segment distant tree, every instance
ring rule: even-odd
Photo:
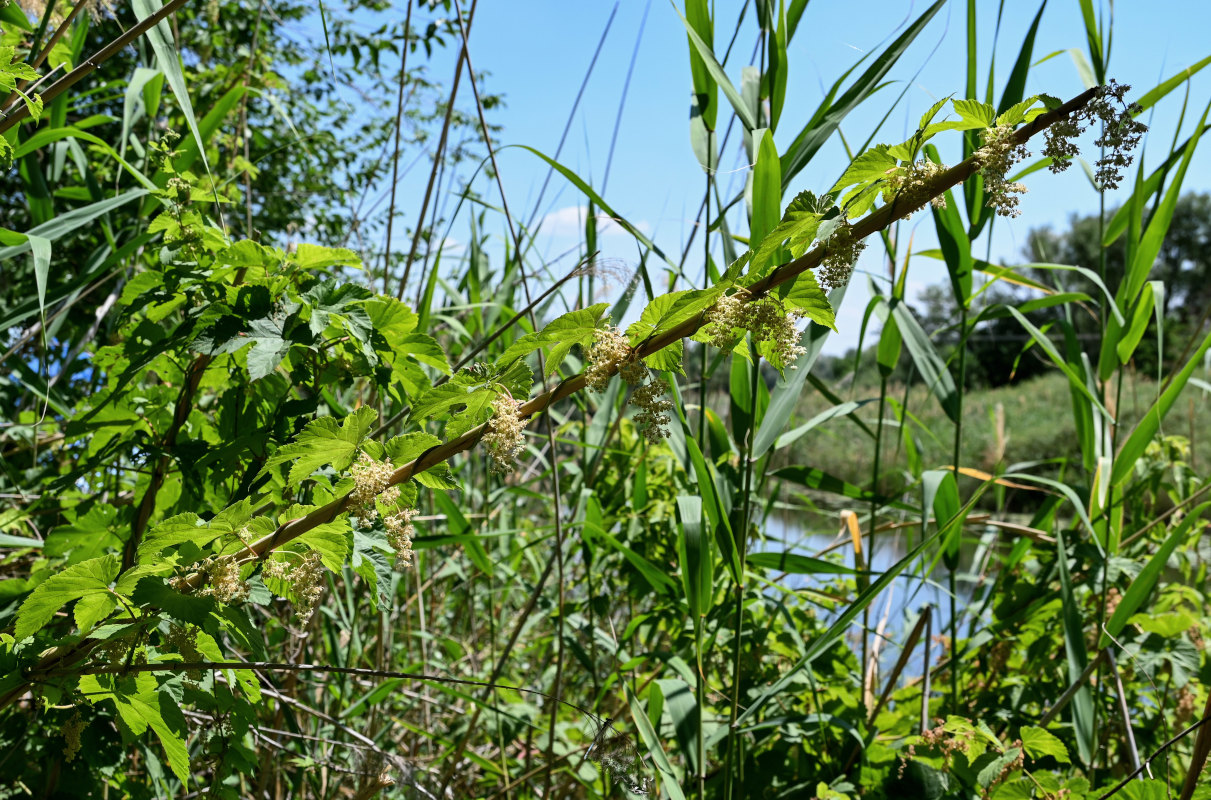
[[[1170,345],[1185,341],[1211,303],[1211,193],[1189,193],[1180,198],[1151,276],[1164,282],[1163,310],[1166,321],[1166,358],[1176,354]],[[1084,267],[1102,275],[1112,293],[1122,280],[1127,260],[1125,237],[1119,237],[1107,248],[1100,247],[1105,228],[1096,215],[1082,216],[1073,214],[1065,231],[1057,231],[1048,226],[1031,230],[1022,254],[1027,263],[1052,263]],[[996,386],[1033,377],[1048,368],[1046,359],[1034,348],[1023,351],[1031,339],[1014,318],[1002,316],[980,323],[968,338],[969,383]],[[928,286],[912,305],[924,328],[930,332],[946,357],[958,346],[958,331],[953,327],[958,315],[948,286]],[[1063,313],[1074,328],[1078,344],[1096,359],[1101,320],[1065,306],[1032,312],[1029,316],[1038,325],[1058,320]],[[1023,272],[1029,277],[1063,291],[1095,292],[1088,280],[1077,272],[1027,268]],[[992,304],[1018,305],[1039,295],[1034,291],[1002,282],[984,293],[975,311]],[[1154,370],[1157,360],[1155,323],[1151,324],[1133,359],[1141,370]]]

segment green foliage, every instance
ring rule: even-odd
[[[792,46],[807,3],[757,4],[760,63],[733,73],[712,4],[686,2],[683,18],[692,83],[691,145],[707,175],[697,233],[707,239],[700,271],[674,260],[607,203],[604,188],[524,146],[632,236],[642,256],[620,300],[600,304],[590,222],[579,268],[538,292],[539,276],[552,275],[524,215],[495,218],[496,173],[461,169],[475,148],[494,148],[486,79],[474,74],[475,113],[425,79],[434,44],[462,49],[466,10],[445,2],[416,3],[417,26],[370,2],[251,9],[227,0],[183,9],[68,92],[42,99],[14,90],[45,72],[38,57],[52,32],[51,68],[81,63],[158,4],[141,0],[112,20],[0,8],[0,95],[31,118],[0,125],[9,191],[0,200],[0,316],[7,334],[0,394],[0,730],[0,784],[31,795],[130,796],[361,796],[968,798],[1150,797],[1202,767],[1189,739],[1150,762],[1157,780],[1120,782],[1201,709],[1206,689],[1205,442],[1198,438],[1208,336],[1200,317],[1199,204],[1180,193],[1206,118],[1152,173],[1139,172],[1127,203],[1059,237],[1036,231],[1030,244],[1067,248],[1024,265],[989,264],[973,256],[994,217],[986,129],[1028,124],[1061,104],[1050,96],[1024,97],[1041,7],[1000,96],[979,92],[976,3],[969,3],[967,91],[932,105],[906,142],[863,144],[827,194],[783,195],[851,111],[872,99],[944,4],[932,3],[884,48],[842,71],[803,128],[781,148]],[[883,325],[875,348],[855,354],[851,380],[819,356],[846,289],[837,244],[854,231],[881,241],[890,273],[865,312]],[[356,200],[351,190],[398,179],[399,150],[433,141],[432,181],[471,229],[466,251],[451,255],[428,199],[410,223],[408,250],[389,233],[404,207]],[[911,259],[897,226],[903,191],[917,208],[945,195],[933,214],[952,296],[915,310],[907,297]],[[746,191],[727,203],[715,185],[728,113],[740,123],[750,167]],[[967,352],[990,326],[1015,332],[1013,351],[975,376]],[[1110,38],[1089,3],[1082,3],[1092,76],[1105,81]],[[969,181],[944,186],[939,147],[961,148]],[[974,385],[1008,383],[1025,359],[1057,374],[992,393]],[[1185,324],[1183,358],[1165,361],[1170,311]],[[364,106],[351,114],[329,84],[356,85]],[[514,237],[501,254],[484,231],[501,221]],[[315,45],[291,46],[289,25],[313,26]],[[1151,106],[1180,85],[1171,79],[1141,96]],[[984,277],[1032,294],[997,293]]]

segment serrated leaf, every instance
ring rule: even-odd
[[[352,543],[352,529],[347,515],[343,514],[331,521],[317,526],[295,539],[295,543],[302,545],[308,549],[319,553],[324,564],[330,571],[339,572],[347,559]],[[282,522],[304,516],[317,507],[296,505],[288,508],[281,517]]]
[[[996,118],[996,124],[1001,125],[1009,125],[1016,126],[1027,120],[1026,119],[1027,112],[1037,104],[1040,98],[1036,95],[1028,98],[1012,106]]]
[[[216,263],[227,266],[242,267],[274,267],[281,264],[285,257],[281,251],[274,248],[269,248],[251,240],[241,240],[219,251],[215,255]]]
[[[131,596],[131,601],[139,606],[160,609],[173,619],[203,627],[208,624],[217,606],[214,598],[183,594],[171,588],[164,579],[153,577],[146,577],[139,581]]]
[[[107,675],[85,675],[80,678],[79,688],[94,705],[107,699],[113,701],[122,720],[134,735],[142,735],[150,726],[164,749],[170,768],[183,785],[188,786],[190,763],[183,733],[185,729],[184,718],[171,693],[162,690],[152,673],[139,673],[132,678]]]
[[[194,339],[193,350],[212,356],[237,352],[249,344],[255,345],[246,358],[250,377],[254,381],[265,377],[273,372],[285,357],[294,342],[287,338],[284,327],[285,319],[273,316],[246,321],[227,314]]]
[[[528,334],[516,340],[500,357],[496,363],[502,367],[539,349],[546,349],[544,377],[548,377],[558,369],[574,345],[587,349],[592,343],[594,334],[607,308],[608,303],[602,303],[590,307],[571,311],[553,320],[540,331]]]
[[[38,73],[28,64],[23,61],[17,61],[15,48],[11,46],[0,47],[0,92],[7,93],[13,91],[18,81],[33,81],[38,79]]]
[[[626,334],[632,345],[637,345],[646,339],[675,327],[708,309],[725,290],[726,285],[718,285],[709,289],[677,291],[656,297],[646,306],[639,320],[627,327]]]
[[[15,638],[21,640],[33,635],[47,624],[61,608],[73,601],[100,594],[110,595],[109,584],[117,577],[121,564],[115,555],[110,554],[76,564],[53,576],[37,586],[31,594],[22,604],[16,615]]]
[[[827,197],[818,199],[809,191],[803,191],[788,204],[781,220],[761,241],[752,251],[749,270],[749,276],[760,277],[767,273],[776,255],[783,249],[789,252],[791,259],[797,259],[805,253],[814,239],[821,220],[831,203]]]
[[[1004,753],[987,761],[978,772],[977,779],[981,787],[986,789],[1001,778],[1002,774],[1021,756],[1021,748],[1011,747],[1006,749]]]
[[[320,337],[332,324],[344,330],[359,343],[367,343],[373,326],[369,316],[362,303],[374,295],[363,287],[329,279],[320,282],[302,294],[301,298],[310,312],[309,326],[314,336]]]
[[[195,514],[187,512],[165,519],[151,529],[143,538],[137,550],[137,560],[140,565],[147,565],[150,556],[158,555],[168,548],[186,542],[191,542],[201,547],[205,547],[215,540],[239,530],[251,519],[252,505],[250,499],[246,498],[219,512],[209,522],[204,522]]]
[[[497,393],[487,389],[482,389],[466,395],[463,407],[448,422],[445,429],[445,433],[448,439],[455,439],[487,421],[492,414],[491,403],[495,398]]]
[[[389,342],[414,331],[419,319],[415,312],[404,303],[393,298],[382,296],[378,296],[366,301],[364,305],[367,312],[375,329],[384,335]]]
[[[886,177],[889,172],[897,167],[897,160],[890,154],[888,146],[880,144],[864,152],[854,159],[828,194],[835,196],[850,186],[857,186],[859,191]]]
[[[214,538],[197,515],[191,512],[185,512],[163,520],[146,533],[140,542],[137,552],[137,560],[142,561],[149,554],[158,554],[168,547],[187,541],[193,540],[204,545]]]
[[[446,354],[434,338],[426,334],[418,333],[410,333],[389,341],[397,352],[404,353],[421,363],[431,366],[448,375],[452,371]]]
[[[427,450],[442,443],[437,436],[423,432],[414,432],[394,437],[384,444],[384,452],[397,468],[415,459]]]
[[[454,491],[460,489],[460,484],[453,478],[453,473],[448,464],[444,462],[426,470],[415,473],[411,478],[417,483],[427,488],[445,491]]]
[[[283,446],[267,458],[262,474],[282,463],[293,461],[289,475],[289,482],[297,483],[320,467],[330,463],[338,472],[347,469],[355,459],[359,446],[377,417],[377,411],[364,405],[339,423],[332,417],[322,417],[307,424],[292,443]]]
[[[508,367],[503,374],[498,375],[496,380],[506,388],[516,401],[524,401],[529,397],[534,381],[533,372],[527,363],[518,361]]]
[[[988,127],[994,124],[996,117],[996,109],[990,104],[968,99],[956,99],[951,104],[964,122],[974,128]]]
[[[1070,763],[1070,757],[1066,747],[1060,739],[1042,728],[1034,726],[1026,726],[1021,729],[1019,736],[1024,750],[1032,759],[1039,759],[1043,757],[1050,756],[1063,763]]]
[[[686,375],[683,368],[684,350],[683,341],[676,341],[670,345],[650,355],[643,359],[644,363],[650,368],[660,371],[674,372],[681,375]]]
[[[779,292],[784,305],[788,311],[795,311],[820,325],[836,331],[835,314],[827,296],[820,287],[813,272],[809,270],[802,273],[792,282],[779,287]]]
[[[353,530],[352,566],[355,572],[366,581],[370,588],[369,598],[376,609],[390,603],[389,591],[392,583],[392,569],[386,554],[392,552],[392,548],[388,543],[386,537],[378,528],[367,530]]]
[[[351,250],[344,248],[334,248],[324,247],[307,243],[301,243],[294,254],[290,255],[290,261],[298,268],[302,270],[316,270],[341,265],[362,268],[361,258]]]
[[[107,617],[119,605],[116,598],[111,592],[100,592],[90,594],[81,598],[77,601],[73,610],[73,614],[78,631],[89,631],[99,622]]]
[[[469,384],[453,380],[439,386],[434,387],[421,396],[413,405],[411,415],[412,420],[429,419],[448,412],[469,407],[484,408],[495,397],[495,393],[485,388],[482,383]]]

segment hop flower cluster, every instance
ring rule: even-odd
[[[412,538],[415,534],[415,529],[411,521],[418,511],[414,509],[404,509],[398,513],[384,518],[384,524],[388,532],[388,541],[396,552],[397,560],[397,566],[411,566],[413,557]]]
[[[670,419],[668,415],[673,408],[673,403],[663,396],[670,390],[668,384],[660,379],[653,379],[648,369],[640,359],[635,358],[626,336],[616,326],[596,330],[588,356],[589,364],[585,372],[586,384],[591,391],[604,392],[615,369],[625,383],[635,388],[629,402],[639,410],[634,419],[648,441],[656,443],[669,436],[667,428]]]
[[[240,578],[240,565],[233,555],[209,557],[200,563],[197,569],[207,577],[207,585],[198,591],[198,596],[211,596],[220,602],[227,604],[242,602],[248,598],[249,585]]]
[[[937,209],[945,209],[946,203],[945,194],[935,194],[934,181],[949,168],[945,165],[933,162],[927,159],[923,159],[910,164],[904,168],[893,171],[888,178],[888,191],[896,194],[899,201],[908,205],[912,210],[905,218],[924,207],[927,202]]]
[[[706,313],[707,325],[703,328],[711,344],[722,349],[730,347],[735,338],[734,329],[749,330],[755,341],[769,342],[778,361],[783,365],[790,365],[807,351],[798,345],[799,335],[796,322],[800,315],[794,312],[788,312],[777,298],[767,295],[755,300],[747,289],[740,288],[734,294],[721,296]]]
[[[613,326],[596,330],[594,334],[594,341],[589,350],[588,357],[589,363],[585,373],[587,387],[593,392],[605,392],[614,369],[621,366],[630,357],[631,351],[627,338],[619,328]]]
[[[649,379],[634,390],[629,403],[639,409],[635,416],[634,420],[647,440],[654,444],[659,442],[670,435],[667,427],[670,421],[669,413],[673,410],[673,403],[665,396],[671,387],[662,379],[645,376]]]
[[[164,637],[164,644],[168,647],[174,649],[184,657],[186,661],[196,661],[199,654],[197,647],[197,628],[191,625],[181,625],[171,622],[168,633]]]
[[[69,763],[74,760],[82,746],[80,738],[82,732],[88,724],[77,711],[68,721],[64,723],[61,732],[65,741],[64,760]]]
[[[974,741],[974,731],[961,731],[953,732],[946,730],[944,719],[935,719],[936,727],[924,730],[920,736],[920,742],[926,749],[940,752],[945,762],[949,764],[956,752],[968,753]],[[909,757],[916,756],[916,745],[910,745],[907,750]]]
[[[990,127],[983,132],[984,145],[973,154],[981,163],[980,172],[984,179],[984,188],[987,195],[987,206],[995,209],[998,215],[1016,218],[1021,213],[1018,207],[1019,195],[1028,191],[1022,183],[1010,182],[1005,177],[1015,163],[1029,157],[1030,153],[1023,144],[1016,143],[1012,140],[1013,126],[1006,124]]]
[[[851,225],[843,221],[827,241],[827,251],[817,273],[820,285],[827,290],[847,285],[858,257],[865,247],[865,243],[860,239],[854,238]]]
[[[799,334],[796,324],[799,315],[793,312],[788,313],[779,301],[773,297],[767,296],[749,305],[748,327],[755,339],[769,343],[773,354],[782,365],[791,365],[807,351],[798,344]]]
[[[363,451],[349,470],[356,484],[350,495],[350,499],[353,515],[363,527],[370,525],[377,516],[376,498],[388,506],[398,502],[400,492],[399,487],[389,485],[394,468],[390,459],[376,461]]]
[[[197,647],[197,640],[198,628],[190,624],[180,625],[171,621],[168,633],[164,637],[163,641],[164,645],[177,651],[186,662],[202,661],[201,654]],[[186,680],[196,685],[203,677],[200,670],[195,669],[186,671]]]
[[[1096,120],[1101,121],[1103,126],[1102,134],[1094,143],[1105,152],[1096,163],[1095,180],[1107,189],[1117,188],[1122,178],[1122,171],[1133,162],[1133,153],[1148,126],[1134,118],[1144,109],[1137,103],[1126,103],[1125,96],[1130,87],[1111,80],[1109,84],[1102,86],[1087,105],[1051,126],[1044,132],[1045,144],[1043,154],[1053,159],[1050,168],[1053,173],[1060,173],[1069,167],[1078,150],[1072,140],[1079,136]]]
[[[129,637],[118,637],[104,642],[96,647],[92,654],[99,663],[115,666],[126,662],[137,642]]]
[[[741,288],[729,295],[725,294],[720,296],[705,314],[707,322],[702,329],[712,347],[723,349],[729,348],[735,339],[734,330],[738,328],[747,329],[747,306],[752,296],[747,289]]]
[[[524,434],[525,424],[518,413],[521,403],[515,400],[507,393],[498,394],[492,403],[493,414],[482,440],[491,458],[490,470],[495,473],[504,474],[512,472],[515,467],[515,460],[524,448]]]
[[[292,603],[294,609],[299,616],[300,625],[307,625],[323,593],[323,578],[325,570],[319,553],[312,551],[305,556],[301,563],[291,570],[289,578],[295,598]]]
[[[298,564],[292,567],[285,560],[265,560],[262,572],[264,577],[283,581],[289,585],[294,596],[291,600],[292,607],[299,616],[301,625],[306,626],[323,593],[323,577],[325,569],[319,552],[312,551],[304,555]]]

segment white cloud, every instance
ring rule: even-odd
[[[541,221],[540,234],[550,236],[583,237],[588,209],[583,206],[568,206],[548,213]],[[597,216],[597,232],[599,237],[614,236],[631,236],[624,228],[607,215],[599,212]],[[635,227],[646,235],[650,235],[651,225],[643,220],[631,222]]]

